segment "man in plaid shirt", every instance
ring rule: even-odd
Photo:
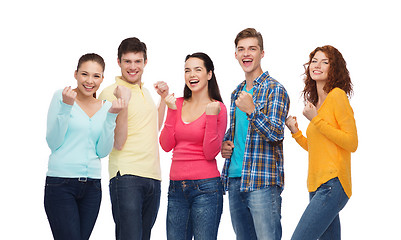
[[[244,72],[246,80],[239,84],[231,96],[230,121],[230,127],[225,135],[221,151],[222,157],[226,159],[222,174],[226,192],[228,189],[229,195],[230,212],[233,227],[238,239],[281,239],[282,232],[281,225],[281,194],[284,184],[283,151],[284,126],[289,108],[289,97],[284,87],[270,76],[268,72],[263,72],[261,66],[261,60],[264,56],[262,35],[253,28],[247,28],[239,33],[235,40],[236,51],[235,56]]]

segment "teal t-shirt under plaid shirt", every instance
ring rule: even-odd
[[[244,160],[245,145],[247,133],[248,128],[249,124],[248,118],[245,112],[241,111],[237,106],[235,110],[235,115],[236,119],[235,126],[234,142],[234,147],[233,152],[231,157],[230,166],[228,172],[229,177],[241,177],[243,158]],[[249,91],[246,90],[247,85],[245,84],[242,90],[251,94],[253,94],[253,88]]]
[[[251,114],[247,115],[249,123],[245,143],[245,149],[241,175],[241,184],[240,191],[252,191],[261,189],[271,185],[284,186],[283,145],[285,120],[288,113],[290,102],[288,95],[284,87],[277,81],[271,77],[267,71],[254,80],[253,99],[255,109]],[[231,96],[230,117],[230,126],[224,137],[224,141],[228,140],[233,141],[234,137],[236,120],[235,111],[236,108],[235,101],[245,85],[246,81],[243,81],[233,92]],[[222,172],[222,176],[226,191],[229,177],[228,170],[232,159],[226,159]]]

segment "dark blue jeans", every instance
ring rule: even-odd
[[[262,189],[249,192],[241,192],[240,190],[241,178],[229,178],[228,188],[229,194],[229,202],[231,219],[234,231],[236,234],[237,240],[280,240],[282,235],[281,218],[281,206],[282,200],[281,196],[282,188],[277,186],[268,186]]]
[[[167,239],[172,240],[191,240],[194,235],[194,240],[208,240],[217,239],[217,235],[223,206],[223,189],[220,177],[207,179],[197,180],[174,181],[170,181],[168,196],[167,225]]]
[[[113,217],[116,225],[116,240],[141,240],[143,239],[150,240],[151,230],[155,222],[159,208],[160,203],[161,187],[160,181],[158,180],[131,175],[125,175],[121,176],[118,172],[117,176],[110,180],[110,193]]]
[[[74,239],[81,240],[85,240],[89,239],[97,218],[99,212],[102,192],[101,191],[101,183],[100,179],[87,179],[48,177],[46,179],[44,203],[45,209],[54,239],[59,240],[69,240]]]
[[[341,239],[341,232],[339,214],[348,201],[348,196],[346,195],[338,178],[336,177],[323,184],[314,192],[310,192],[310,202],[303,214],[295,230],[291,239],[296,240],[318,239],[323,240],[337,240]]]

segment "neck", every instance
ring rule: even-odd
[[[190,99],[189,99],[190,101],[200,103],[205,102],[209,102],[210,100],[210,99],[207,88],[206,87],[204,91],[196,92],[192,92],[192,95]]]
[[[246,72],[245,75],[247,87],[248,87],[252,88],[253,84],[253,81],[263,73],[263,71],[260,67],[255,70],[251,72]]]
[[[74,90],[77,92],[76,100],[78,100],[80,102],[87,102],[87,103],[92,101],[95,100],[96,100],[93,96],[93,95],[88,96],[83,94],[84,93],[82,93],[77,89]]]
[[[316,82],[318,97],[318,101],[317,105],[319,106],[323,103],[326,98],[328,94],[324,91],[324,87],[326,83],[327,82],[318,81],[320,82]]]

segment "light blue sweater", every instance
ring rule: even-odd
[[[106,157],[112,149],[114,141],[114,131],[116,124],[115,122],[117,115],[108,112],[112,104],[106,101],[98,112],[90,118],[76,103],[69,105],[62,102],[62,90],[57,90],[54,95],[49,108],[47,120],[47,132],[46,139],[51,152],[49,159],[47,176],[72,178],[85,177],[96,179],[101,179],[101,164],[100,159]]]

